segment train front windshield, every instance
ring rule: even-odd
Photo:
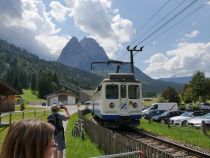
[[[128,87],[129,99],[139,99],[140,97],[140,89],[139,85],[129,85]]]
[[[106,85],[106,99],[118,99],[118,85]]]
[[[128,96],[126,96],[126,87],[125,85],[121,85],[120,89],[121,93],[121,98],[124,98],[129,97],[129,99],[139,99],[140,97],[140,89],[139,85],[128,85]],[[119,95],[118,89],[118,85],[106,85],[106,99],[118,99]]]

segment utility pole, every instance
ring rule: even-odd
[[[143,46],[139,49],[135,49],[138,47],[136,46],[132,49],[130,49],[130,44],[127,48],[128,51],[130,51],[130,59],[131,69],[131,73],[134,73],[134,65],[133,56],[136,55],[132,53],[135,52],[136,52],[136,53],[140,51],[142,51],[144,46]]]

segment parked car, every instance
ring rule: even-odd
[[[199,109],[204,110],[210,110],[210,103],[204,103],[206,104],[201,104],[199,105]]]
[[[178,116],[182,114],[184,112],[182,111],[167,111],[162,114],[157,116],[152,117],[152,121],[154,121],[159,122],[164,124],[168,122],[166,121],[169,121],[169,118],[176,116]]]
[[[186,125],[187,121],[194,117],[199,116],[205,115],[207,113],[204,111],[196,111],[194,112],[185,112],[180,115],[181,116],[176,116],[169,119],[171,124],[183,126]]]
[[[149,114],[150,111],[155,110],[167,110],[171,111],[174,110],[178,110],[178,106],[177,103],[173,102],[168,102],[166,103],[154,103],[150,106],[145,109],[143,109],[141,113],[142,113],[143,117],[145,114]]]
[[[47,106],[47,103],[43,102],[42,105],[43,106]]]
[[[144,118],[149,120],[150,119],[155,116],[160,115],[165,112],[167,111],[165,110],[151,110],[149,113],[144,115]]]
[[[199,128],[202,126],[202,122],[203,120],[206,124],[210,124],[210,113],[208,113],[202,116],[195,117],[187,121],[187,125],[192,126]]]
[[[185,112],[183,113],[179,116],[172,117],[169,119],[171,124],[183,126],[184,125],[186,125],[187,121],[188,120],[192,118],[193,116],[193,112]]]

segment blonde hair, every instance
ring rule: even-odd
[[[50,124],[46,122],[35,119],[28,119],[30,120],[26,120],[12,124],[10,127],[6,137],[3,145],[2,148],[0,157],[3,158],[45,158],[47,153],[47,151],[54,136],[54,127]]]

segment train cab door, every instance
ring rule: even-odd
[[[119,105],[120,115],[123,116],[128,116],[128,107],[127,92],[127,85],[126,84],[122,84],[121,86],[120,84],[120,97],[119,101],[120,101]]]

